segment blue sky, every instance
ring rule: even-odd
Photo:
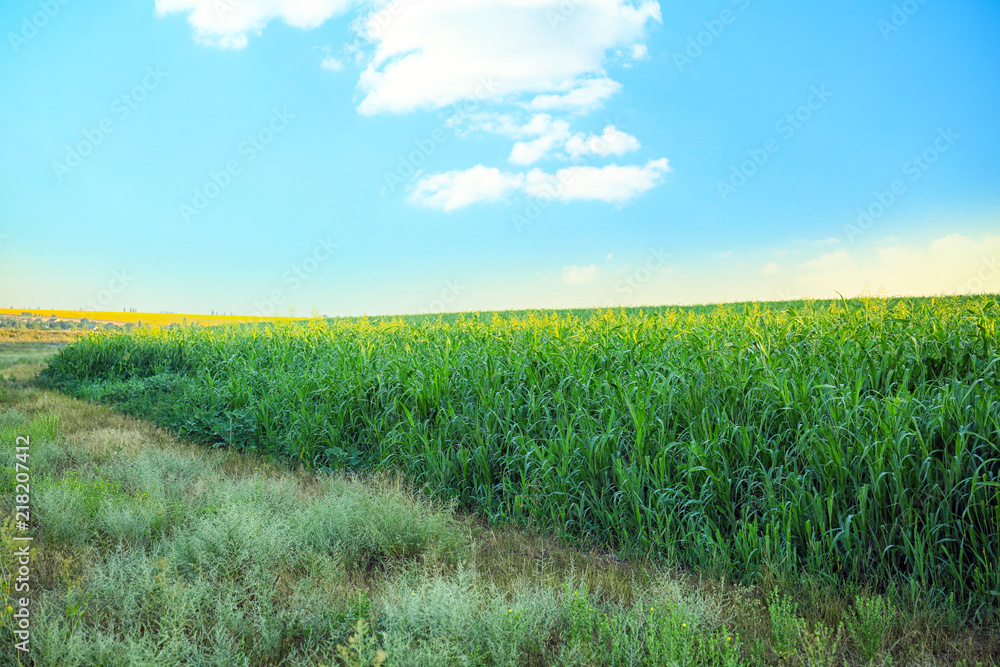
[[[0,306],[189,312],[371,314],[488,309],[687,303],[854,295],[865,290],[890,294],[1000,292],[1000,42],[1000,4],[984,0],[775,4],[746,0],[679,4],[636,0],[398,0],[394,3],[342,0],[141,0],[111,4],[60,0],[8,1],[0,12],[0,133]]]

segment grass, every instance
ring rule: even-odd
[[[847,626],[850,636],[858,647],[864,659],[870,664],[874,664],[882,660],[886,654],[885,640],[894,629],[897,621],[897,612],[890,602],[881,596],[859,598],[856,602],[855,608],[847,619]]]
[[[19,344],[30,343],[41,346],[52,344],[62,346],[81,337],[86,332],[79,330],[33,329],[5,327],[0,327],[0,343],[6,350],[15,351]]]
[[[895,664],[994,664],[1000,653],[997,639],[898,600],[843,593],[805,580],[767,580],[756,586],[733,584],[720,577],[671,569],[644,559],[621,559],[605,551],[586,551],[544,534],[486,521],[421,493],[397,473],[321,473],[229,449],[210,449],[183,442],[151,424],[38,387],[27,377],[4,381],[0,399],[0,442],[12,443],[17,435],[30,435],[33,498],[32,665],[218,664],[223,665],[805,665],[804,656],[835,656],[838,665]],[[0,517],[8,517],[13,507],[12,455],[0,460]],[[9,637],[11,618],[0,611],[0,662],[18,664]],[[835,627],[843,620],[849,626],[835,648],[820,626]],[[0,522],[5,565],[13,545],[9,523]],[[10,570],[0,570],[0,591],[10,604]],[[865,651],[876,644],[880,663],[870,663]],[[792,627],[780,644],[774,637]],[[779,647],[792,657],[779,661]]]
[[[63,342],[38,342],[21,340],[13,342],[6,342],[0,341],[0,372],[18,365],[34,365],[39,363],[55,354],[67,344]]]
[[[223,664],[315,664],[356,621],[350,609],[368,582],[384,573],[417,562],[431,570],[455,565],[468,549],[468,540],[449,508],[413,495],[400,478],[386,475],[362,480],[342,475],[318,476],[284,471],[247,457],[219,455],[184,446],[149,427],[48,394],[35,394],[17,408],[4,407],[4,440],[16,432],[31,434],[37,583],[42,592],[34,601],[32,633],[36,665],[171,663],[211,661]],[[13,511],[12,475],[5,477],[0,516],[9,517]]]

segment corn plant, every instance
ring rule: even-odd
[[[763,567],[878,588],[898,579],[929,598],[954,596],[970,618],[993,619],[1000,586],[1000,380],[995,298],[977,296],[921,299],[873,299],[634,310],[468,314],[441,318],[365,318],[212,329],[182,326],[169,331],[145,328],[85,337],[57,355],[44,376],[47,383],[155,420],[194,440],[282,457],[318,468],[397,468],[425,488],[495,520],[532,523],[587,543],[745,574]]]

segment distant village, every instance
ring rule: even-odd
[[[25,312],[20,315],[0,315],[0,329],[50,330],[75,331],[89,331],[99,329],[130,329],[142,325],[141,321],[137,323],[118,324],[114,323],[94,320],[87,318],[64,318],[53,316],[48,318],[40,317],[30,312]]]

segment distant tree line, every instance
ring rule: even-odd
[[[48,319],[36,317],[32,318],[24,317],[0,316],[0,329],[6,328],[36,330],[93,330],[101,328],[108,329],[130,329],[136,326],[130,323],[123,326],[109,323],[102,323],[86,318],[75,320],[52,318]]]

